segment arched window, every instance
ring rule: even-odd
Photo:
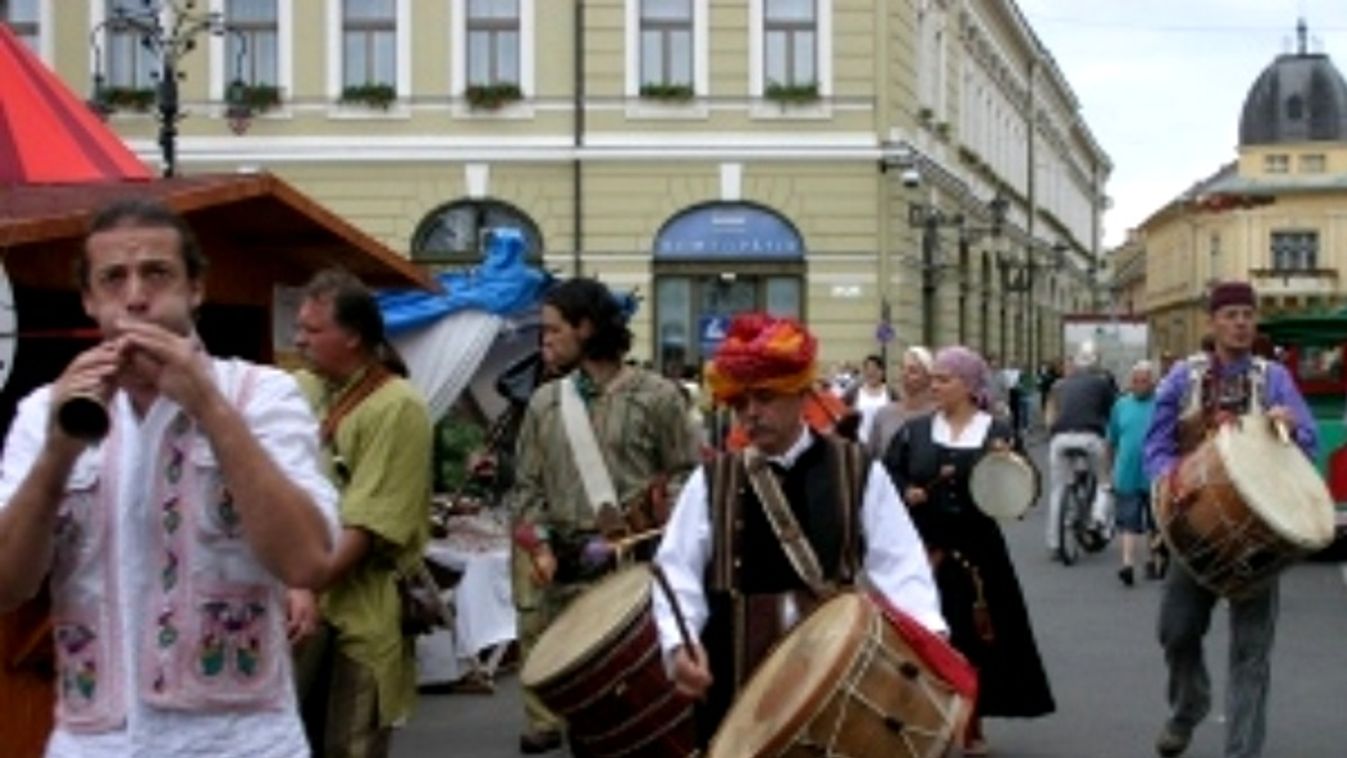
[[[483,235],[485,231],[492,228],[507,227],[519,229],[525,237],[528,261],[541,263],[543,251],[543,241],[536,225],[528,215],[514,206],[499,201],[487,200],[464,200],[450,203],[433,210],[419,224],[412,238],[411,253],[413,262],[452,265],[474,265],[481,260]]]

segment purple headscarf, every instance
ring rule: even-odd
[[[989,368],[982,357],[972,349],[962,346],[953,346],[940,349],[935,356],[933,370],[950,375],[962,381],[969,390],[977,407],[983,410],[989,409],[991,404]]]

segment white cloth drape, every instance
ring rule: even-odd
[[[445,415],[474,376],[505,322],[502,317],[480,310],[466,310],[447,316],[424,328],[395,337],[391,340],[410,370],[410,381],[421,391],[427,402],[432,420],[438,420]]]

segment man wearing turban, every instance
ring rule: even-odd
[[[732,406],[751,443],[744,451],[721,454],[690,476],[676,504],[655,560],[667,576],[695,642],[685,645],[669,601],[658,592],[654,605],[662,646],[679,690],[701,700],[698,724],[704,740],[713,733],[733,699],[768,649],[825,597],[818,588],[854,585],[863,571],[867,583],[929,630],[943,634],[947,629],[921,542],[884,468],[867,460],[857,444],[812,431],[802,416],[806,397],[815,381],[817,342],[797,321],[755,313],[736,317],[708,372],[708,384],[717,400]],[[808,550],[787,549],[781,534],[806,536]],[[779,514],[787,508],[799,532],[782,532]]]

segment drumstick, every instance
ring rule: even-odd
[[[689,656],[694,656],[696,650],[681,609],[665,574],[660,566],[655,563],[650,563],[650,569],[657,583],[666,597],[673,614],[680,637]]]
[[[1287,425],[1282,419],[1274,419],[1273,422],[1274,427],[1280,440],[1284,444],[1290,444],[1291,442],[1290,433]]]
[[[612,541],[613,548],[618,552],[621,553],[642,542],[662,535],[663,528],[657,528],[634,534]]]

